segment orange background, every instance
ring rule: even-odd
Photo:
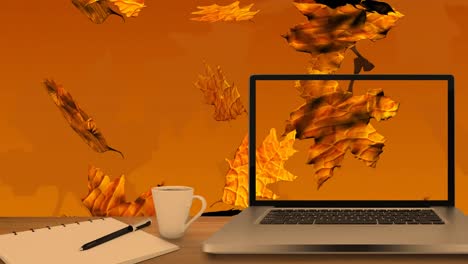
[[[0,215],[31,216],[89,215],[80,200],[87,194],[87,168],[89,163],[101,168],[113,178],[123,173],[127,176],[126,193],[129,201],[162,181],[167,185],[189,185],[195,187],[195,192],[205,196],[210,204],[220,199],[228,166],[224,158],[232,158],[247,130],[247,116],[228,122],[217,122],[212,118],[213,108],[203,103],[201,92],[193,84],[199,74],[204,72],[203,60],[212,66],[220,65],[229,80],[237,84],[243,103],[247,103],[248,76],[255,73],[304,73],[309,56],[295,51],[280,36],[293,26],[306,20],[288,0],[273,0],[255,1],[254,10],[261,9],[252,22],[210,24],[188,20],[197,5],[213,4],[212,0],[194,1],[148,1],[138,17],[124,22],[114,15],[101,25],[93,24],[68,1],[7,1],[2,4],[0,52],[1,56],[0,73],[2,82],[0,112],[0,181]],[[468,23],[465,18],[468,8],[466,1],[420,0],[416,1],[392,0],[389,4],[405,15],[385,39],[376,42],[364,41],[357,43],[360,52],[377,66],[371,73],[450,73],[455,75],[457,92],[456,107],[457,207],[468,213],[467,147],[468,119],[467,89],[468,79],[464,70],[468,55],[464,49],[468,44]],[[53,78],[70,92],[83,109],[93,117],[111,146],[124,152],[126,159],[121,159],[117,153],[94,153],[71,129],[46,93],[41,83],[44,78]],[[351,73],[354,56],[348,51],[340,73]],[[216,203],[209,211],[231,209],[226,205]],[[217,4],[229,4],[223,0]]]

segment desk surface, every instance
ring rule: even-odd
[[[202,242],[224,225],[231,218],[227,217],[202,217],[194,222],[183,238],[169,241],[180,246],[181,250],[142,262],[143,264],[155,263],[161,264],[168,263],[240,263],[244,264],[251,263],[325,263],[329,264],[336,263],[377,263],[381,264],[386,263],[468,263],[468,255],[374,255],[280,255],[212,255],[206,254],[201,251],[201,246]],[[90,218],[75,217],[53,218],[18,218],[0,217],[0,234],[3,234],[14,231],[23,231],[32,228],[40,228],[50,225],[55,225],[71,223],[77,221],[82,221]],[[130,224],[143,220],[139,217],[118,217],[119,220]],[[147,232],[158,235],[157,224],[154,224],[149,227],[145,228]]]

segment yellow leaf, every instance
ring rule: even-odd
[[[253,3],[242,8],[239,7],[239,1],[236,1],[226,6],[222,6],[215,4],[208,6],[198,6],[199,11],[191,12],[195,15],[201,15],[198,17],[191,18],[191,20],[198,21],[212,22],[223,21],[243,21],[250,20],[260,11],[249,11],[253,7]]]
[[[257,149],[256,154],[256,196],[258,197],[270,199],[278,199],[277,195],[267,188],[267,185],[280,181],[292,181],[297,178],[297,177],[284,168],[284,163],[297,151],[293,148],[296,132],[292,131],[286,134],[282,141],[278,141],[275,128],[272,128],[269,134]]]
[[[110,2],[114,3],[118,8],[121,13],[127,17],[134,17],[138,16],[141,9],[145,7],[144,0],[107,0]]]
[[[292,181],[298,177],[284,169],[284,164],[296,151],[293,147],[295,139],[295,131],[290,132],[279,142],[277,138],[276,131],[273,127],[269,134],[262,143],[256,150],[256,196],[265,199],[278,199],[278,196],[269,189],[267,185],[281,181]],[[226,183],[224,189],[222,201],[227,204],[245,208],[248,206],[248,137],[245,136],[235,155],[234,160],[226,160],[229,164],[230,168],[226,176]]]
[[[230,160],[226,159],[228,163],[230,168],[226,176],[226,181],[223,193],[222,201],[227,204],[228,204],[244,208],[248,207],[248,140],[248,136],[246,135],[243,140],[241,144],[236,151],[234,159]]]

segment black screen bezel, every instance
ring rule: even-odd
[[[256,175],[255,161],[256,145],[256,81],[261,80],[386,80],[390,81],[401,80],[415,81],[436,80],[447,81],[448,105],[447,113],[448,115],[448,195],[447,200],[319,200],[256,200],[255,190],[256,186],[255,177],[249,177],[249,206],[256,206],[300,207],[416,207],[439,206],[455,206],[455,199],[454,146],[455,133],[454,130],[454,79],[453,75],[443,74],[432,75],[422,74],[384,74],[386,75],[362,74],[356,75],[350,74],[265,74],[258,74],[250,76],[249,97],[249,175]]]

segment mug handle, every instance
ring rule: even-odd
[[[199,212],[194,216],[190,220],[190,221],[185,224],[184,231],[198,218],[200,217],[205,210],[207,205],[206,202],[206,201],[202,196],[198,195],[193,195],[193,198],[191,199],[197,199],[201,201],[202,205],[202,206]]]

